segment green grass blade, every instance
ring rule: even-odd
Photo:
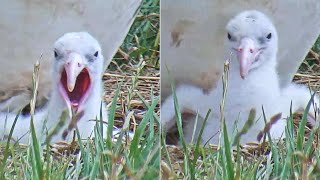
[[[234,179],[234,169],[232,157],[233,156],[232,154],[231,145],[229,139],[227,130],[226,125],[224,120],[223,123],[223,132],[224,148],[224,152],[226,160],[226,170],[228,179]]]
[[[4,154],[4,156],[0,163],[0,179],[6,179],[4,178],[5,176],[5,167],[7,162],[8,156],[9,158],[9,153],[10,141],[12,137],[13,132],[17,121],[19,117],[21,112],[18,112],[18,113],[15,118],[12,126],[9,133],[7,142],[6,143]]]
[[[303,114],[302,119],[300,123],[298,128],[297,139],[297,149],[298,151],[302,151],[303,150],[304,140],[305,128],[307,121],[308,113],[311,106],[312,105],[315,94],[315,92],[311,97]]]
[[[110,107],[109,110],[108,122],[107,133],[106,141],[108,149],[111,149],[112,147],[113,130],[115,115],[117,103],[117,101],[119,94],[121,86],[122,85],[119,85],[115,93]]]
[[[41,158],[43,155],[40,150],[40,147],[38,139],[36,135],[36,133],[33,121],[33,117],[31,117],[30,125],[31,129],[31,138],[32,142],[31,146],[32,152],[32,157],[33,164],[35,169],[34,170],[36,174],[38,179],[41,180],[44,178],[43,163]]]

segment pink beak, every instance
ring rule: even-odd
[[[69,92],[72,92],[74,89],[76,82],[77,78],[80,73],[84,68],[85,66],[83,61],[82,56],[77,53],[73,52],[72,51],[69,55],[68,59],[65,64],[64,66],[67,76],[67,87]]]
[[[240,65],[240,75],[243,80],[248,73],[251,65],[254,61],[259,52],[256,47],[255,42],[251,39],[247,37],[245,37],[241,39],[239,47],[237,49],[237,55]]]

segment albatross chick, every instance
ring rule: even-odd
[[[281,90],[279,84],[279,78],[276,70],[277,62],[278,38],[277,31],[270,19],[260,12],[252,10],[242,12],[230,20],[226,26],[225,47],[225,53],[230,62],[228,80],[228,84],[224,108],[224,116],[228,133],[230,138],[238,132],[233,130],[239,130],[246,124],[251,109],[255,109],[256,115],[253,123],[246,133],[241,136],[240,143],[246,143],[252,141],[259,141],[258,135],[264,128],[266,124],[264,120],[262,106],[268,123],[273,116],[281,114],[281,118],[272,124],[270,131],[272,139],[278,139],[284,137],[284,132],[287,118],[289,114],[291,99],[293,104],[293,112],[306,107],[311,96],[307,88],[294,85],[288,86],[285,90]],[[188,121],[184,128],[186,139],[190,141],[195,127],[197,136],[209,109],[213,110],[204,126],[204,131],[202,137],[202,143],[218,143],[221,128],[220,120],[221,116],[220,109],[220,105],[223,99],[223,83],[220,79],[216,89],[213,89],[207,93],[203,92],[202,88],[185,84],[178,87],[175,92],[178,100],[178,104],[181,112],[191,112],[200,116],[197,124]],[[175,122],[175,111],[173,94],[162,103],[161,110],[161,122],[164,128],[168,130],[174,126]]]
[[[66,112],[66,121],[63,126],[57,129],[58,133],[53,136],[53,141],[66,140],[71,140],[74,134],[70,132],[77,126],[82,138],[89,138],[93,133],[94,126],[96,123],[95,119],[100,118],[100,106],[103,101],[102,96],[103,89],[102,82],[102,77],[104,69],[104,59],[98,41],[86,32],[74,32],[65,34],[54,43],[53,54],[52,80],[51,95],[47,106],[35,113],[34,121],[35,127],[40,136],[44,127],[49,131],[57,125],[63,112]],[[30,115],[24,116],[21,115],[18,119],[13,134],[13,138],[22,142],[27,142],[30,122]],[[15,114],[3,113],[0,116],[1,120],[0,129],[0,135],[8,135],[14,120]],[[105,106],[103,104],[103,118],[106,122],[107,116]]]

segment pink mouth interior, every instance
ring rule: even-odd
[[[72,92],[69,92],[68,88],[67,87],[67,75],[65,69],[63,68],[60,81],[66,94],[67,95],[72,106],[76,110],[86,94],[87,94],[88,91],[91,83],[90,76],[88,70],[85,68],[81,71],[76,80],[76,83],[74,88]]]

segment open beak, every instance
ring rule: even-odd
[[[66,72],[67,78],[67,88],[69,92],[72,92],[74,89],[76,82],[77,78],[80,73],[84,68],[85,67],[83,61],[82,57],[79,54],[75,53],[70,53],[67,61],[64,66]]]
[[[68,58],[64,65],[63,69],[62,69],[60,82],[62,88],[60,89],[63,97],[64,99],[67,103],[69,105],[77,110],[79,106],[86,98],[90,92],[91,82],[92,84],[91,79],[88,68],[86,68],[85,62],[81,55],[77,53],[73,52],[72,51],[69,55],[68,53]]]
[[[250,69],[250,67],[255,60],[257,56],[258,56],[260,52],[256,46],[255,42],[250,38],[246,37],[245,37],[241,39],[239,47],[235,50],[237,50],[237,57],[239,61],[240,65],[240,75],[242,79],[244,79],[248,73]]]

